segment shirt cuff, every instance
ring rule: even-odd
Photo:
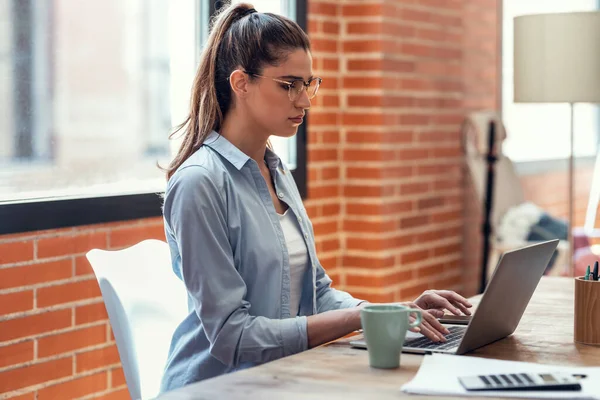
[[[284,356],[286,356],[302,352],[308,349],[307,324],[307,316],[300,316],[300,317],[285,319],[281,320],[281,331]]]

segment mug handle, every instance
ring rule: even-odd
[[[414,328],[420,325],[422,321],[422,315],[421,310],[413,309],[408,309],[409,315],[412,314],[416,314],[415,322],[414,320],[413,323],[409,323],[409,327],[412,328]]]

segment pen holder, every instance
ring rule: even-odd
[[[592,345],[600,345],[600,281],[584,280],[583,277],[575,277],[574,304],[574,340],[578,343]]]

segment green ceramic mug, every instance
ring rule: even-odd
[[[373,304],[364,306],[361,310],[361,320],[363,331],[367,345],[370,365],[375,368],[397,368],[400,364],[400,356],[407,330],[420,325],[422,320],[422,315],[420,310],[411,308],[398,304]],[[409,317],[411,314],[415,315],[415,320],[410,324]]]

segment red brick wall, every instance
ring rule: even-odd
[[[325,79],[316,106],[310,115],[309,154],[310,172],[308,210],[316,225],[321,255],[337,286],[373,301],[409,300],[427,288],[446,287],[473,293],[472,273],[477,267],[477,230],[464,229],[467,216],[464,205],[465,187],[460,141],[460,125],[466,111],[498,106],[498,5],[496,0],[462,1],[358,1],[310,0],[309,5],[309,27],[315,58],[315,70]],[[463,242],[463,234],[474,237],[473,241]]]
[[[470,292],[467,255],[473,253],[462,237],[474,232],[464,228],[470,215],[464,198],[469,189],[464,177],[460,144],[460,124],[466,110],[496,107],[498,70],[496,0],[392,0],[367,1],[309,0],[309,32],[312,39],[315,72],[325,80],[311,112],[308,140],[309,197],[305,205],[315,227],[319,256],[338,287],[373,301],[409,300],[426,288],[443,287]],[[53,398],[59,392],[68,399],[94,393],[103,398],[127,398],[124,379],[99,292],[83,254],[93,247],[113,249],[133,244],[145,238],[163,238],[160,218],[133,222],[0,236],[0,393]]]
[[[164,239],[162,218],[145,220],[0,236],[0,397],[4,394],[10,397],[25,393],[22,399],[67,399],[83,397],[89,394],[98,394],[101,399],[129,399],[119,358],[99,289],[85,253],[92,248],[117,249],[132,245],[146,238]]]

